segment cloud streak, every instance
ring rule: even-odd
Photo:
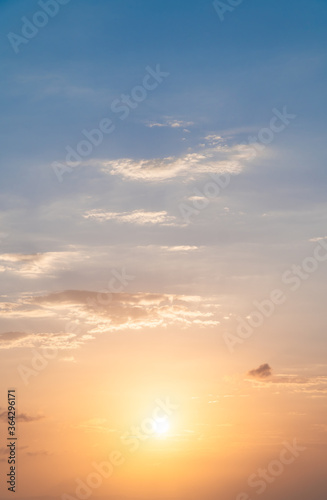
[[[138,225],[150,225],[173,226],[179,225],[175,217],[170,215],[165,211],[159,211],[155,212],[140,210],[135,210],[131,212],[107,212],[103,210],[92,210],[84,214],[84,218],[89,219],[95,220],[101,222],[111,220],[115,221],[119,223],[126,223]]]
[[[18,253],[0,254],[0,272],[5,272],[5,271],[19,275],[25,278],[36,278],[42,275],[52,276],[52,272],[59,267],[61,268],[67,264],[71,260],[76,257],[76,253],[72,252],[44,252],[46,253],[26,254]]]
[[[75,333],[38,333],[16,332],[5,332],[0,334],[0,350],[19,348],[31,348],[42,347],[44,348],[49,347],[59,349],[75,349],[83,343],[83,339],[78,339]]]
[[[188,327],[193,325],[204,326],[213,326],[218,324],[214,317],[214,313],[198,305],[199,297],[149,293],[137,293],[133,294],[123,293],[103,293],[72,290],[34,298],[33,303],[40,306],[57,310],[63,313],[67,310],[74,310],[78,318],[92,328],[88,332],[92,334],[127,329],[138,330],[144,328],[166,327],[173,324],[177,324],[183,327]]]
[[[129,158],[123,158],[118,160],[110,161],[103,160],[100,165],[101,170],[106,173],[112,175],[118,175],[125,179],[150,182],[158,182],[187,177],[190,181],[194,176],[209,173],[223,173],[238,174],[243,170],[245,163],[253,158],[253,149],[250,145],[240,144],[230,146],[226,145],[220,136],[210,135],[205,138],[205,142],[198,147],[196,151],[190,152],[180,156],[171,156],[163,158],[142,159],[136,160]]]

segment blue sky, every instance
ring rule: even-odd
[[[112,244],[174,244],[221,246],[254,238],[264,246],[267,242],[286,243],[292,221],[300,221],[291,228],[298,243],[316,236],[324,236],[324,226],[320,218],[324,204],[326,184],[324,153],[325,113],[325,20],[327,5],[323,2],[264,2],[244,1],[221,21],[211,2],[99,1],[95,3],[73,1],[61,6],[57,15],[15,54],[7,38],[7,32],[21,33],[23,15],[30,19],[40,8],[36,2],[2,2],[1,30],[3,34],[1,53],[4,70],[2,77],[3,165],[1,171],[3,222],[3,232],[12,234],[3,240],[5,252],[48,252],[67,249],[71,245],[89,245],[89,234],[93,234],[90,249],[109,244],[106,233],[83,217],[87,211],[100,210],[118,213],[130,210],[163,211],[179,220],[177,227],[155,224],[151,227],[131,224],[127,232],[124,224],[106,222]],[[231,157],[235,147],[247,147],[249,138],[268,126],[275,108],[297,116],[281,133],[277,133],[261,155],[251,161],[245,159],[227,191],[190,223],[181,227],[180,207],[195,189],[201,189],[207,179],[205,169],[154,180],[149,177],[143,181],[130,174],[103,172],[103,164],[127,158],[136,165],[140,160],[157,161],[163,158],[183,158],[190,153],[198,154],[211,142],[205,137],[220,136]],[[59,183],[52,168],[53,162],[64,162],[67,146],[74,148],[84,137],[81,131],[95,129],[103,118],[113,119],[116,128],[86,159]],[[113,101],[142,82],[147,66],[157,67],[170,74],[122,121],[110,108]],[[223,206],[245,218],[242,224],[235,215],[226,222],[218,214]],[[269,226],[262,216],[267,212],[271,214]],[[182,126],[171,126],[175,120]]]
[[[70,2],[26,45],[21,45],[19,54],[15,55],[6,36],[9,30],[20,33],[22,15],[30,19],[39,8],[37,2],[17,2],[3,2],[2,29],[3,90],[4,108],[2,119],[6,121],[7,138],[4,150],[6,161],[19,161],[22,154],[32,162],[51,162],[66,144],[78,137],[80,128],[91,126],[106,114],[109,104],[117,95],[132,88],[142,76],[147,65],[160,63],[172,76],[143,106],[133,114],[113,141],[108,141],[96,155],[106,153],[113,157],[127,154],[146,156],[182,151],[180,141],[161,138],[155,150],[149,147],[148,137],[140,122],[166,114],[194,121],[200,132],[263,125],[272,107],[284,105],[296,110],[301,120],[298,125],[304,134],[313,133],[319,137],[319,125],[323,124],[324,87],[325,1],[283,3],[244,1],[221,22],[210,1],[206,2],[124,2]],[[20,142],[19,152],[12,141]],[[6,112],[9,105],[10,119]]]

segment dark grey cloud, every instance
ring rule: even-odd
[[[269,364],[266,363],[261,365],[258,368],[250,370],[247,375],[254,378],[264,379],[270,377],[272,374],[272,370]]]

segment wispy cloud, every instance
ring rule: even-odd
[[[214,312],[208,311],[204,300],[203,307],[199,297],[178,295],[143,293],[130,294],[124,293],[102,294],[99,302],[98,293],[92,292],[73,290],[35,298],[34,303],[49,308],[55,308],[65,315],[65,308],[69,310],[73,309],[78,318],[90,327],[89,333],[94,334],[109,331],[114,331],[126,329],[134,329],[164,327],[168,325],[177,324],[183,327],[188,327],[192,325],[205,326],[214,326],[218,324],[214,316]]]
[[[117,430],[112,428],[108,420],[104,418],[96,417],[97,418],[90,419],[80,424],[76,425],[76,428],[79,428],[89,432],[95,431],[98,432],[112,433],[117,432]]]
[[[188,328],[192,326],[203,327],[216,327],[219,323],[217,316],[217,306],[213,298],[202,298],[198,296],[155,293],[100,293],[92,291],[78,290],[69,290],[43,295],[22,297],[17,304],[7,306],[7,315],[8,319],[25,318],[51,317],[60,332],[42,332],[6,331],[0,334],[0,350],[23,348],[46,348],[50,347],[62,350],[76,349],[90,340],[94,340],[96,334],[129,329],[136,330],[147,328],[151,329],[176,325],[182,328]],[[75,358],[70,355],[60,359],[66,362],[76,362]],[[6,313],[4,308],[2,312]]]
[[[35,278],[41,275],[51,275],[51,272],[60,266],[61,267],[68,263],[71,259],[76,258],[76,253],[72,252],[44,252],[46,253],[26,254],[17,253],[5,254],[0,254],[0,273],[5,271],[14,273],[27,278]]]
[[[92,210],[84,214],[84,218],[89,219],[93,219],[100,222],[111,220],[121,223],[126,223],[140,225],[156,225],[169,226],[178,225],[177,220],[174,216],[168,215],[167,211],[155,211],[135,210],[131,212],[107,212],[103,210]]]
[[[50,347],[58,349],[74,349],[78,347],[83,343],[82,339],[78,340],[75,333],[37,333],[15,332],[5,332],[0,334],[0,349],[26,348],[45,347]]]
[[[149,122],[146,126],[151,128],[156,127],[161,127],[180,128],[185,128],[194,125],[194,122],[190,121],[186,121],[174,119],[166,119],[165,121],[161,122]]]
[[[102,160],[99,167],[106,173],[113,175],[119,175],[124,178],[133,180],[158,182],[187,176],[188,180],[193,178],[197,175],[207,173],[227,173],[236,174],[241,172],[245,164],[245,162],[253,158],[253,148],[245,144],[239,144],[230,146],[224,143],[223,139],[219,136],[215,135],[210,135],[205,138],[204,143],[199,146],[196,151],[190,151],[185,154],[178,157],[174,156],[162,158],[144,159],[136,160],[129,158],[124,158],[112,161]]]
[[[31,457],[36,457],[40,456],[44,457],[47,456],[51,456],[51,453],[47,451],[43,450],[38,451],[26,452],[27,455]]]
[[[252,370],[248,374],[253,385],[259,388],[273,388],[280,390],[292,391],[292,393],[298,393],[312,397],[327,397],[327,376],[323,375],[304,376],[295,374],[280,374],[272,375],[270,367],[268,368],[264,368],[258,367],[262,369]]]
[[[312,238],[308,241],[312,242],[316,242],[320,241],[325,240],[327,239],[327,236],[322,236],[324,237],[318,237]]]
[[[16,416],[16,420],[20,422],[27,423],[29,423],[41,420],[45,418],[44,415],[32,415],[25,413],[17,413]],[[8,413],[9,412],[5,411],[0,413],[0,420],[7,421],[8,419]]]

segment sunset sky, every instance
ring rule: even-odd
[[[200,500],[326,500],[327,402],[326,315],[327,245],[326,160],[326,41],[327,2],[323,0],[231,0],[227,1],[187,0],[1,0],[1,120],[0,267],[0,497],[4,500]],[[7,389],[16,389],[18,451],[16,494],[8,492]]]

